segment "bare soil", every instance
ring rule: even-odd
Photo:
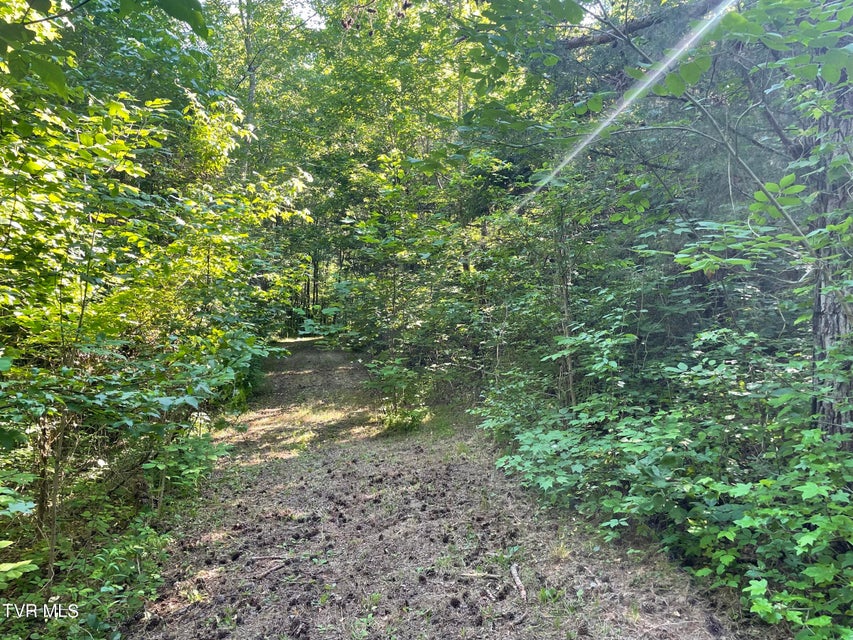
[[[220,638],[294,640],[346,639],[391,640],[479,638],[533,640],[584,638],[731,640],[756,637],[755,629],[738,628],[708,603],[687,578],[653,550],[633,551],[603,544],[591,528],[562,511],[545,508],[494,467],[495,446],[461,414],[453,427],[435,420],[408,436],[382,436],[376,400],[364,389],[365,371],[348,353],[320,350],[308,341],[288,342],[292,357],[269,360],[266,386],[243,421],[249,430],[225,434],[235,451],[207,483],[193,510],[177,520],[175,544],[161,594],[124,633],[130,639],[177,640]]]

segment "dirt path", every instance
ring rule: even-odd
[[[344,353],[318,350],[307,342],[294,342],[292,358],[270,362],[267,387],[247,417],[248,432],[228,435],[236,451],[206,486],[196,511],[178,525],[178,538],[162,594],[124,636],[135,639],[182,640],[191,638],[400,640],[476,638],[501,639],[631,638],[698,640],[749,637],[726,628],[692,589],[685,577],[651,554],[629,554],[598,543],[568,516],[545,511],[494,467],[494,448],[482,434],[468,427],[453,434],[423,432],[406,437],[377,437],[378,427],[370,396],[361,388],[365,372]]]

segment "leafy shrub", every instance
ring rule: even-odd
[[[26,516],[32,513],[35,503],[29,500],[9,485],[19,486],[28,484],[34,480],[35,476],[27,473],[3,472],[0,476],[0,522],[7,518],[12,518],[16,516]],[[0,562],[0,592],[9,587],[11,583],[30,572],[38,570],[38,566],[30,559],[8,562]],[[0,550],[9,548],[14,545],[14,541],[0,539]]]
[[[726,330],[699,334],[688,357],[659,371],[671,394],[656,407],[650,402],[626,405],[609,393],[592,394],[571,408],[530,389],[547,387],[547,379],[514,373],[489,393],[479,410],[485,428],[515,441],[515,448],[497,464],[554,500],[569,501],[583,511],[598,515],[612,538],[629,526],[641,526],[658,535],[668,550],[681,556],[697,576],[709,578],[714,586],[740,589],[747,608],[767,622],[791,624],[798,638],[853,638],[853,491],[853,461],[849,454],[850,434],[830,435],[809,426],[810,389],[800,387],[798,360],[779,353],[773,361],[761,353],[756,336]],[[625,388],[621,400],[642,398],[642,392]]]
[[[388,432],[406,432],[419,427],[428,412],[422,403],[421,378],[417,372],[405,366],[402,359],[398,358],[389,361],[376,361],[366,364],[372,378],[366,385],[380,392],[384,415],[384,424]]]
[[[213,444],[208,433],[212,413],[224,406],[242,405],[254,366],[271,351],[244,327],[227,327],[173,341],[163,352],[148,354],[140,348],[134,358],[125,357],[126,341],[101,342],[80,347],[66,358],[74,367],[9,366],[0,387],[14,402],[0,407],[0,420],[13,436],[0,456],[13,470],[0,477],[0,518],[9,520],[9,539],[0,544],[0,587],[9,601],[42,605],[46,592],[64,605],[75,604],[86,614],[78,619],[49,620],[37,629],[52,637],[114,637],[116,624],[153,592],[157,584],[155,561],[166,539],[152,530],[145,507],[163,505],[167,496],[190,493],[226,449]],[[33,472],[13,469],[26,469],[37,451]]]
[[[31,618],[10,618],[6,620],[3,637],[8,640],[22,640],[26,638],[85,638],[89,640],[118,640],[122,634],[117,630],[123,621],[155,595],[162,581],[159,571],[170,537],[154,530],[144,515],[134,519],[118,539],[113,535],[99,537],[100,548],[94,545],[70,555],[55,564],[55,570],[63,576],[45,591],[45,578],[33,578],[25,591],[15,596],[14,601],[17,605],[35,604],[40,612],[46,600],[45,593],[50,593],[50,603],[60,604],[67,615],[46,620]],[[68,613],[72,604],[76,609],[73,616]]]

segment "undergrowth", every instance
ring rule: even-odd
[[[6,640],[50,638],[86,638],[90,640],[118,640],[120,624],[153,595],[162,581],[157,569],[170,538],[158,528],[173,501],[195,494],[217,459],[227,454],[226,447],[213,443],[210,432],[223,424],[222,411],[241,408],[257,376],[252,372],[272,349],[263,346],[256,337],[243,329],[211,330],[208,336],[191,337],[164,353],[128,359],[120,353],[123,344],[94,345],[77,355],[85,366],[62,369],[59,373],[30,366],[8,366],[0,388],[16,396],[18,403],[0,408],[0,423],[15,426],[21,435],[0,450],[5,470],[0,473],[0,599],[11,606],[0,609],[0,636]]]
[[[45,571],[32,571],[15,580],[13,589],[8,585],[3,597],[16,607],[0,623],[4,640],[64,638],[83,638],[101,640],[117,640],[121,637],[120,626],[155,595],[162,582],[160,571],[171,537],[162,530],[176,506],[195,495],[200,482],[211,470],[215,460],[227,453],[224,446],[212,444],[209,433],[193,434],[175,442],[151,463],[145,464],[144,481],[152,487],[152,493],[143,497],[145,504],[141,505],[128,494],[123,502],[109,501],[104,495],[94,494],[75,499],[70,504],[61,524],[64,534],[54,553],[56,558],[52,564],[48,563],[49,551],[47,543],[39,542],[32,545],[26,557],[36,567],[46,567]],[[33,615],[18,615],[29,605]]]
[[[669,552],[680,557],[694,575],[714,586],[739,590],[745,608],[768,623],[788,625],[797,639],[853,639],[853,466],[849,434],[828,435],[814,425],[810,413],[811,387],[801,374],[803,361],[794,354],[776,354],[772,359],[756,348],[757,337],[724,330],[698,334],[691,352],[656,370],[659,384],[670,391],[665,397],[654,396],[622,379],[586,396],[573,406],[564,406],[553,392],[546,374],[516,370],[505,373],[475,411],[483,419],[482,426],[515,446],[498,464],[554,501],[569,504],[600,519],[610,539],[639,526],[656,535]],[[612,363],[612,376],[618,376],[617,356],[609,353],[599,361]]]

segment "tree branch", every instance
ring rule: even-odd
[[[54,20],[70,14],[74,12],[92,0],[81,0],[79,3],[64,11],[59,12],[59,13],[42,18],[21,23],[24,26],[31,25]]]
[[[610,30],[594,34],[587,34],[557,41],[558,48],[565,51],[573,50],[585,47],[610,43],[623,40],[625,35],[629,35],[681,15],[691,19],[699,18],[716,5],[718,0],[700,0],[694,4],[684,5],[647,16],[627,21],[619,30]]]
[[[684,170],[682,169],[667,165],[660,164],[648,159],[634,148],[635,154],[643,165],[651,169],[666,170],[664,171],[679,172]],[[594,157],[599,156],[620,160],[619,154],[614,153],[607,151],[592,149],[589,154]]]

